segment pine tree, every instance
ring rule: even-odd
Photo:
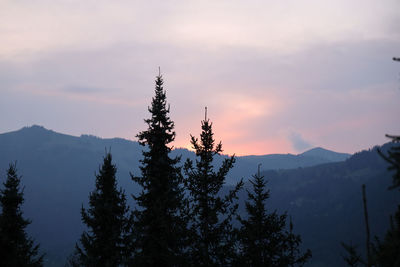
[[[391,226],[384,238],[381,242],[377,237],[374,246],[374,250],[375,258],[377,262],[377,266],[398,266],[400,267],[400,206],[399,204],[397,210],[394,216],[394,222],[391,216]],[[389,189],[400,189],[400,136],[396,136],[386,135],[387,137],[391,138],[393,143],[393,147],[388,151],[388,155],[386,155],[380,151],[378,151],[380,154],[389,164],[388,171],[394,171],[393,175],[393,179],[392,186],[389,187]]]
[[[151,114],[151,118],[145,120],[149,129],[138,134],[139,142],[145,148],[141,162],[141,177],[136,177],[132,175],[132,179],[142,187],[141,193],[134,197],[138,207],[135,211],[134,252],[134,258],[133,263],[142,266],[185,266],[185,237],[186,225],[184,213],[185,205],[181,171],[176,165],[181,158],[170,158],[171,147],[168,145],[175,139],[174,124],[169,117],[169,109],[166,102],[166,93],[163,88],[163,80],[160,74],[156,78],[155,95],[152,100],[151,105],[148,109]]]
[[[129,208],[126,204],[126,198],[122,189],[117,190],[116,173],[116,168],[112,161],[112,156],[109,152],[104,156],[103,164],[99,170],[99,174],[96,175],[96,187],[94,191],[90,193],[89,200],[89,209],[81,208],[82,221],[88,226],[88,231],[84,231],[80,239],[80,245],[76,244],[76,253],[77,263],[81,266],[118,266],[126,264],[126,258],[128,251],[129,232],[131,224],[131,216],[128,216]],[[71,262],[72,266],[75,263]]]
[[[226,176],[233,165],[236,157],[232,156],[224,160],[220,168],[216,171],[213,165],[214,157],[222,152],[222,146],[221,142],[216,145],[213,137],[212,124],[206,117],[202,124],[202,129],[200,141],[191,135],[191,143],[199,159],[195,161],[195,166],[189,158],[184,165],[184,171],[187,178],[185,182],[190,195],[190,204],[191,208],[190,215],[191,245],[189,249],[193,266],[226,266],[231,264],[235,255],[235,251],[234,247],[235,243],[234,232],[232,226],[232,218],[235,216],[238,205],[234,201],[237,197],[237,193],[243,185],[242,180],[225,196],[221,198],[221,190],[224,184]]]
[[[382,243],[377,239],[376,250],[376,256],[379,266],[400,266],[400,206],[399,204],[397,210],[394,216],[395,218],[394,223],[391,217],[391,226],[384,239]],[[392,185],[390,189],[400,188],[400,136],[386,135],[387,137],[391,139],[394,145],[388,152],[388,156],[378,151],[383,158],[390,164],[388,168],[389,171],[394,171]],[[400,58],[396,57],[392,57],[394,61],[400,62]]]
[[[367,238],[367,255],[369,255],[369,246],[372,246],[372,254],[365,263],[360,257],[357,261],[362,263],[366,266],[400,267],[400,205],[398,205],[397,210],[394,216],[395,217],[394,222],[392,215],[390,218],[391,226],[385,236],[383,241],[376,237],[375,243],[369,243],[369,238]],[[386,134],[386,137],[390,138],[393,144],[393,146],[388,150],[387,155],[378,149],[380,156],[389,163],[388,170],[390,171],[394,171],[393,176],[392,185],[388,188],[391,190],[396,188],[400,190],[400,135],[390,135]],[[349,247],[344,244],[342,244],[345,248],[348,254],[350,254],[350,258],[354,252]],[[400,58],[393,57],[393,60],[400,62]],[[367,220],[366,222],[366,227],[368,228]],[[347,260],[348,265],[352,266]],[[366,201],[364,200],[364,206]]]
[[[5,183],[3,183],[4,189],[0,190],[0,202],[2,210],[0,217],[0,266],[43,266],[43,255],[38,255],[39,245],[34,245],[34,241],[28,237],[25,228],[32,222],[22,217],[21,205],[24,203],[23,191],[20,187],[20,182],[21,178],[17,175],[16,164],[10,164],[7,174],[7,179]]]
[[[270,197],[270,192],[266,188],[266,182],[260,174],[259,170],[257,175],[253,175],[253,180],[249,180],[254,190],[252,192],[247,189],[248,201],[245,202],[248,218],[244,219],[238,216],[238,219],[242,225],[239,232],[241,256],[238,263],[248,266],[302,266],[308,259],[311,255],[310,251],[301,254],[298,247],[301,242],[300,236],[292,234],[293,226],[290,220],[289,231],[286,230],[286,226],[287,214],[280,215],[275,211],[268,213],[265,205],[266,200]]]

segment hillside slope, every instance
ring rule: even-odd
[[[365,231],[361,185],[366,183],[366,187],[371,235],[382,237],[389,226],[389,216],[394,213],[400,201],[400,194],[396,190],[389,191],[387,187],[391,184],[392,176],[387,170],[387,163],[377,154],[377,147],[373,149],[357,153],[344,162],[328,163],[312,167],[275,171],[266,171],[262,173],[268,181],[267,185],[270,190],[271,197],[268,203],[270,210],[278,209],[282,212],[287,211],[294,221],[295,232],[301,234],[304,247],[309,248],[313,251],[313,257],[308,266],[345,266],[341,256],[344,252],[339,242],[351,242],[359,247],[360,252],[364,253],[365,241]],[[392,144],[387,144],[380,148],[386,151]],[[244,192],[242,192],[241,200],[245,198]],[[250,187],[247,182],[246,187]]]
[[[377,201],[371,201],[372,217],[380,218],[371,223],[377,234],[383,232],[388,222],[387,218],[397,200],[385,191],[390,178],[386,170],[386,164],[377,156],[376,151],[367,151],[357,154],[342,162],[326,163],[330,159],[323,159],[314,153],[322,151],[319,149],[298,155],[271,155],[238,157],[235,169],[230,174],[230,184],[242,177],[249,178],[257,168],[258,163],[262,163],[265,169],[276,169],[263,172],[270,181],[268,185],[271,190],[270,208],[289,212],[293,217],[296,232],[301,233],[306,246],[314,249],[314,257],[310,266],[323,266],[340,259],[340,247],[338,242],[347,238],[361,243],[363,232],[358,231],[362,225],[360,203],[361,205],[360,184],[366,182],[370,198]],[[3,181],[8,163],[17,160],[18,173],[23,176],[22,183],[25,187],[25,197],[24,210],[26,217],[33,221],[28,230],[36,239],[46,253],[47,266],[60,266],[71,251],[83,228],[79,213],[82,203],[86,205],[89,193],[94,187],[94,174],[98,169],[106,148],[111,150],[118,169],[117,174],[119,185],[123,187],[127,194],[137,193],[138,188],[130,179],[129,172],[137,173],[142,148],[135,142],[122,139],[103,139],[87,135],[76,137],[57,133],[38,126],[35,126],[0,135],[0,180]],[[172,152],[185,158],[194,158],[194,153],[187,150],[178,149]],[[241,197],[242,202],[246,198],[243,190]],[[341,160],[350,156],[344,153]],[[221,156],[217,161],[221,162],[225,156]],[[307,167],[319,163],[323,165]],[[283,170],[292,167],[296,169]]]

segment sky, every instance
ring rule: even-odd
[[[256,155],[276,153],[299,153],[314,147],[322,147],[340,152],[354,153],[388,141],[384,134],[400,134],[400,63],[392,60],[393,56],[400,56],[400,0],[338,0],[334,1],[300,0],[275,1],[269,0],[136,1],[74,0],[0,0],[0,133],[12,131],[35,124],[60,132],[73,135],[90,134],[106,138],[118,137],[134,140],[139,132],[147,129],[144,119],[150,117],[147,109],[154,94],[154,81],[160,66],[177,136],[173,146],[190,148],[190,135],[199,136],[204,115],[204,106],[208,106],[208,116],[213,123],[215,138],[222,141],[225,154]]]

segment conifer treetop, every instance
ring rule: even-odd
[[[31,222],[30,220],[24,218],[22,213],[21,206],[24,202],[23,191],[20,187],[20,182],[21,178],[17,174],[16,163],[10,164],[7,173],[7,179],[3,184],[4,188],[0,190],[0,204],[1,208],[0,219],[0,250],[2,253],[2,257],[0,257],[0,266],[43,266],[43,255],[38,255],[39,249],[39,245],[35,245],[33,239],[27,236],[25,229]]]
[[[169,154],[172,148],[167,145],[175,139],[174,125],[169,116],[169,108],[166,101],[166,93],[163,87],[163,80],[160,73],[155,79],[155,95],[148,110],[151,116],[149,119],[145,119],[148,128],[137,135],[140,144],[147,147],[142,151],[143,157],[140,168],[142,175],[138,176],[131,175],[132,179],[143,188],[138,196],[133,196],[138,208],[134,211],[135,219],[134,229],[137,233],[135,243],[137,250],[133,260],[140,266],[176,266],[177,262],[184,262],[184,246],[186,223],[183,217],[184,195],[180,168],[175,166],[181,158],[171,158]]]
[[[83,232],[80,239],[80,246],[76,244],[76,259],[74,259],[78,265],[89,266],[118,266],[124,264],[127,260],[129,239],[128,238],[129,232],[132,222],[132,218],[129,214],[129,208],[126,203],[126,196],[122,189],[117,190],[116,174],[117,168],[112,162],[112,157],[110,152],[106,152],[103,162],[96,177],[96,182],[95,189],[89,194],[89,206],[86,210],[82,205],[81,212],[82,222],[88,227],[88,231]]]
[[[286,221],[287,217],[286,213],[279,215],[276,210],[269,213],[265,203],[270,196],[270,191],[266,187],[267,182],[261,174],[258,167],[258,173],[254,175],[250,182],[252,186],[252,190],[247,190],[248,199],[245,204],[248,217],[244,219],[238,216],[238,220],[242,225],[239,232],[240,240],[241,254],[238,261],[243,264],[247,264],[251,266],[302,266],[311,256],[311,251],[308,250],[303,254],[299,248],[301,241],[300,236],[293,234],[293,226],[291,218],[289,224],[289,232],[286,228]]]
[[[152,99],[152,103],[148,110],[151,114],[151,118],[143,120],[148,124],[148,130],[140,132],[137,136],[141,145],[147,145],[151,148],[158,145],[159,141],[165,145],[171,143],[175,138],[175,132],[173,131],[174,123],[168,115],[170,111],[169,104],[167,108],[166,93],[163,87],[163,80],[162,75],[157,75],[155,82],[156,83],[155,90],[155,95]],[[153,138],[155,134],[159,138]],[[170,147],[168,151],[171,151]]]
[[[205,111],[205,118],[201,122],[201,130],[200,139],[191,135],[191,143],[196,153],[197,158],[195,162],[187,159],[184,166],[184,171],[186,175],[185,184],[190,196],[189,199],[191,206],[190,215],[191,245],[189,249],[192,262],[196,266],[229,266],[233,260],[235,252],[233,248],[235,241],[232,226],[232,219],[238,209],[238,204],[233,201],[237,199],[237,193],[243,185],[242,180],[231,190],[224,196],[220,195],[226,176],[236,160],[234,156],[224,159],[221,166],[217,169],[214,168],[213,163],[214,157],[222,152],[222,142],[215,144],[214,135],[211,123]]]

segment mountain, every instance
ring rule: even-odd
[[[249,170],[256,171],[258,164],[261,164],[261,170],[297,169],[296,168],[313,166],[325,163],[344,161],[351,156],[350,154],[333,152],[322,148],[315,148],[298,155],[288,154],[273,154],[257,156],[246,156],[238,157],[236,162],[235,167],[232,171],[232,177],[244,177],[246,181],[249,177]],[[234,181],[228,178],[227,184],[233,184]]]
[[[316,166],[286,170],[272,170],[261,172],[268,181],[267,186],[270,190],[271,196],[267,204],[270,211],[276,209],[282,212],[286,211],[293,219],[295,232],[301,235],[304,248],[311,248],[313,255],[312,259],[307,266],[323,267],[346,266],[341,256],[345,253],[339,242],[353,243],[358,247],[360,253],[365,254],[365,229],[361,188],[362,184],[366,185],[367,199],[371,236],[382,237],[390,225],[389,216],[394,213],[400,201],[400,196],[397,190],[388,190],[392,180],[392,174],[387,171],[388,165],[377,152],[378,148],[385,153],[393,145],[389,143],[381,147],[376,147],[355,154],[345,161],[332,163],[327,163]],[[242,192],[240,200],[246,199],[245,192]],[[242,202],[240,213],[244,213],[244,206]],[[317,153],[325,153],[322,149],[317,149]],[[246,183],[245,188],[251,188],[250,184]]]
[[[58,157],[62,161],[71,158],[70,160],[79,161],[85,160],[94,161],[93,164],[101,161],[101,156],[104,155],[105,149],[111,149],[115,162],[117,162],[119,173],[129,177],[129,172],[139,173],[139,161],[142,156],[141,152],[143,148],[136,142],[118,138],[104,139],[91,135],[82,135],[78,137],[58,133],[40,126],[35,125],[30,127],[25,127],[17,131],[0,134],[0,151],[2,151],[0,158],[0,163],[7,164],[12,161],[26,160],[27,164],[31,164],[33,159],[32,154],[38,156],[41,161],[54,160],[56,165],[61,163],[57,163],[53,157]],[[257,170],[258,164],[262,163],[261,170],[280,169],[287,169],[312,166],[324,163],[342,161],[348,158],[351,154],[339,153],[319,148],[315,148],[298,155],[288,154],[273,154],[257,156],[245,156],[237,157],[235,167],[231,172],[226,182],[228,184],[233,184],[242,178],[246,181],[249,177],[249,169]],[[196,155],[193,152],[186,149],[179,148],[172,151],[172,156],[182,156],[182,162],[187,158],[194,160]],[[216,158],[216,166],[220,165],[224,159],[229,156],[223,155]]]
[[[313,250],[315,256],[308,266],[337,266],[344,265],[340,258],[341,248],[339,242],[353,240],[363,249],[363,229],[361,191],[360,186],[366,182],[373,234],[381,235],[388,226],[388,217],[399,199],[386,189],[390,182],[390,175],[386,170],[387,165],[377,154],[375,149],[358,153],[352,156],[317,148],[298,155],[283,154],[237,157],[236,167],[230,174],[226,189],[241,177],[248,179],[257,169],[257,164],[262,163],[263,173],[269,181],[268,186],[271,191],[271,197],[268,203],[270,210],[287,211],[293,218],[296,232],[301,234],[305,245]],[[123,187],[128,195],[138,193],[138,187],[131,181],[129,172],[137,173],[142,148],[137,142],[116,138],[104,139],[88,135],[78,137],[57,133],[39,126],[32,126],[13,132],[0,134],[0,182],[4,181],[7,167],[10,162],[17,161],[17,169],[22,178],[26,200],[23,207],[25,216],[33,221],[28,228],[29,233],[39,242],[46,255],[46,266],[62,266],[83,229],[79,213],[82,205],[87,205],[89,192],[93,190],[95,182],[94,174],[98,170],[106,149],[111,149],[118,170],[117,175],[119,186]],[[175,149],[172,154],[180,155],[184,158],[194,158],[194,153],[185,149]],[[242,204],[246,197],[244,189],[241,193]],[[220,164],[226,156],[220,156],[216,165]],[[133,206],[132,199],[128,197],[131,207]],[[387,149],[388,144],[382,148]]]
[[[329,162],[334,162],[343,161],[350,157],[350,155],[346,153],[339,153],[328,150],[325,149],[320,147],[316,147],[316,148],[311,149],[300,154],[301,156],[306,157],[313,157],[316,159],[321,159],[325,160]]]
[[[111,149],[118,166],[119,185],[130,193],[135,192],[135,187],[130,179],[129,171],[138,171],[131,167],[137,165],[137,161],[141,155],[138,143],[120,139],[102,139],[90,136],[75,137],[54,132],[39,126],[35,126],[0,135],[0,181],[4,182],[6,170],[10,162],[17,161],[18,174],[22,175],[22,183],[24,187],[25,201],[23,206],[26,217],[32,219],[33,223],[28,226],[28,231],[41,243],[41,247],[46,253],[47,266],[59,266],[58,263],[65,261],[83,229],[80,217],[80,207],[88,202],[88,193],[93,190],[95,178],[94,173],[98,170],[106,149]]]

